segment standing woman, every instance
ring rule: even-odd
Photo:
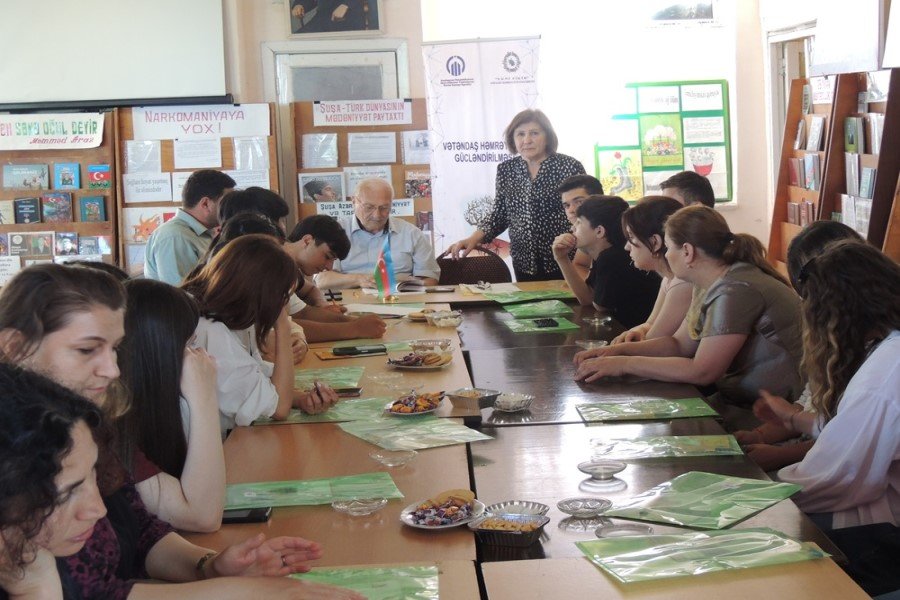
[[[201,315],[196,332],[196,345],[206,349],[217,361],[217,391],[222,435],[236,425],[249,425],[256,419],[263,416],[284,421],[294,405],[309,413],[322,413],[337,401],[337,395],[327,386],[318,386],[309,391],[295,391],[293,359],[291,347],[291,320],[286,307],[299,279],[296,266],[277,240],[262,234],[249,234],[229,242],[197,273],[182,284],[182,288],[196,298]],[[271,361],[263,359],[260,347],[267,347]],[[265,265],[265,275],[260,277],[260,265]]]
[[[614,339],[611,343],[635,342],[674,334],[684,319],[690,305],[693,288],[688,281],[675,277],[665,257],[664,226],[667,218],[683,207],[678,201],[665,196],[646,196],[622,215],[622,225],[627,241],[626,248],[629,252],[634,266],[645,271],[655,271],[663,279],[651,313],[647,321],[624,332]]]
[[[746,234],[733,234],[721,214],[706,206],[696,205],[681,209],[668,218],[665,229],[666,258],[675,276],[707,291],[700,304],[697,322],[692,324],[687,317],[674,334],[640,342],[624,343],[579,353],[575,356],[576,378],[592,381],[604,376],[635,375],[657,380],[705,385],[716,383],[723,410],[732,405],[749,410],[762,388],[793,400],[798,400],[803,387],[799,366],[802,353],[799,320],[799,298],[785,279],[766,262],[764,248],[758,239]],[[730,427],[745,425],[750,410],[736,412],[734,418],[724,415]]]
[[[572,157],[557,153],[558,138],[549,121],[542,111],[528,109],[517,114],[505,130],[504,135],[508,151],[517,156],[498,164],[494,205],[490,214],[470,236],[453,244],[449,250],[451,257],[465,256],[481,243],[489,242],[509,228],[513,266],[517,281],[536,281],[562,278],[562,273],[553,257],[552,244],[556,237],[569,231],[571,227],[562,205],[558,188],[561,182],[569,176],[586,173],[583,165]]]
[[[127,305],[125,316],[125,341],[118,358],[123,382],[130,393],[131,409],[118,423],[120,456],[134,476],[138,492],[150,511],[180,530],[210,532],[219,529],[224,505],[225,465],[219,428],[215,362],[205,350],[190,347],[199,318],[199,310],[195,302],[186,292],[162,282],[148,279],[126,281]]]

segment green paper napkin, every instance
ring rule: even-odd
[[[335,500],[365,498],[404,498],[388,472],[377,472],[358,475],[308,480],[285,481],[232,484],[226,486],[226,509],[312,505],[329,504]]]
[[[573,292],[566,290],[545,290],[541,291],[526,291],[499,293],[486,292],[483,294],[485,298],[495,301],[501,304],[507,304],[523,302],[534,300],[557,299],[561,299],[574,298]]]
[[[701,435],[699,436],[665,436],[631,439],[615,439],[611,440],[595,439],[591,441],[594,459],[615,459],[622,460],[667,457],[681,457],[727,455],[739,455],[744,454],[734,437],[730,435]]]
[[[703,472],[688,472],[655,487],[607,511],[604,515],[703,529],[721,529],[751,516],[792,495],[801,489],[799,485],[735,477]]]
[[[557,316],[553,318],[559,324],[549,327],[539,327],[533,319],[513,320],[505,320],[501,322],[515,333],[540,333],[578,330],[579,326],[573,323],[566,318]]]
[[[326,384],[334,388],[358,387],[359,383],[364,371],[365,367],[353,366],[355,367],[346,366],[342,367],[337,367],[313,369],[295,369],[294,376],[294,389],[307,390],[312,389],[315,381]]]
[[[387,416],[376,421],[357,421],[340,424],[339,427],[350,434],[388,450],[416,450],[484,440],[493,438],[447,419],[441,419],[428,414],[419,416]]]
[[[675,400],[655,399],[645,399],[621,402],[601,402],[577,405],[576,408],[584,421],[589,422],[597,422],[623,420],[647,420],[714,416],[718,414],[705,402],[699,398],[688,398]]]
[[[574,314],[573,308],[559,300],[548,300],[543,301],[510,305],[505,307],[505,311],[509,313],[518,319]]]
[[[437,566],[408,566],[406,567],[374,568],[315,568],[308,573],[291,575],[293,578],[346,588],[364,594],[368,600],[437,600],[439,596],[439,571]]]

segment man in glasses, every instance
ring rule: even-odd
[[[322,289],[339,289],[357,287],[375,287],[373,275],[376,262],[384,245],[385,237],[389,237],[390,249],[395,275],[398,281],[415,277],[423,280],[425,285],[437,285],[440,271],[430,242],[424,233],[412,224],[400,218],[389,218],[394,194],[392,186],[386,180],[371,177],[360,182],[353,200],[354,216],[339,219],[351,242],[350,254],[344,259],[334,261],[333,270],[320,273],[316,278],[316,284]]]

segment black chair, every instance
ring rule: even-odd
[[[507,283],[512,281],[512,277],[508,267],[501,257],[486,247],[477,246],[469,255],[462,259],[454,260],[448,256],[449,250],[444,252],[436,259],[441,271],[439,285],[475,284],[480,282],[495,283]]]

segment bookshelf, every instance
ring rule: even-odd
[[[405,193],[407,172],[430,173],[430,164],[404,164],[402,131],[428,131],[426,106],[424,99],[412,99],[412,122],[408,124],[378,126],[374,125],[360,126],[315,126],[313,116],[314,102],[297,102],[292,105],[296,145],[297,167],[292,184],[298,187],[298,221],[317,213],[317,203],[304,202],[304,191],[299,188],[299,175],[312,175],[318,173],[343,172],[345,167],[368,167],[371,163],[349,163],[348,135],[357,133],[396,132],[396,162],[379,164],[389,164],[391,173],[391,182],[395,191],[395,199],[407,198]],[[337,134],[338,163],[336,168],[306,168],[303,163],[303,138],[304,134]],[[421,227],[425,226],[423,220],[433,211],[430,193],[426,196],[413,197],[413,215],[399,217]],[[349,198],[355,190],[347,189],[347,182],[345,177],[344,182],[344,197]]]
[[[8,239],[17,234],[26,234],[25,239],[29,239],[28,234],[47,232],[58,233],[69,232],[77,234],[78,238],[104,236],[109,238],[111,253],[103,255],[106,262],[116,262],[118,258],[116,245],[117,215],[116,207],[117,189],[115,184],[117,172],[116,155],[118,124],[118,111],[114,109],[103,113],[103,132],[102,141],[99,147],[37,150],[10,150],[0,151],[0,165],[45,165],[48,170],[48,189],[0,188],[0,201],[14,201],[19,198],[39,198],[44,195],[59,192],[70,194],[72,199],[72,222],[44,222],[40,205],[38,209],[39,220],[32,223],[0,223],[0,233]],[[77,188],[54,189],[55,179],[54,175],[55,165],[65,163],[77,163],[79,167],[79,183]],[[80,198],[89,197],[103,197],[103,208],[106,219],[102,221],[83,221],[80,208]],[[88,165],[108,165],[110,187],[101,189],[89,189]],[[30,248],[28,252],[20,255],[23,268],[30,260],[53,260],[54,252],[48,253]],[[10,254],[8,246],[0,254]]]

